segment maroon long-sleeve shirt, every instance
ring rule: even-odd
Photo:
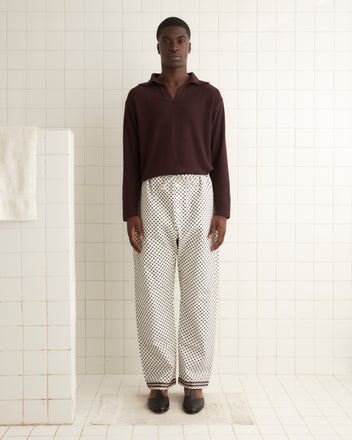
[[[161,175],[184,174],[210,174],[213,186],[215,210],[215,214],[230,218],[230,188],[225,137],[225,119],[223,101],[219,90],[207,82],[199,80],[193,72],[189,74],[189,81],[177,90],[176,96],[172,98],[166,86],[156,81],[159,74],[152,73],[150,80],[131,89],[126,99],[124,116],[123,139],[124,166],[123,173],[123,220],[127,221],[129,217],[138,215],[138,203],[142,181]]]

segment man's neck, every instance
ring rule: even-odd
[[[189,76],[186,69],[181,70],[171,71],[165,70],[163,69],[161,73],[157,79],[159,81],[166,85],[173,86],[179,86],[185,83],[189,80]]]

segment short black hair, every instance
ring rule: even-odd
[[[186,31],[189,40],[191,36],[191,34],[190,29],[187,23],[181,19],[177,17],[168,17],[159,24],[156,34],[157,40],[159,40],[160,35],[163,28],[171,26],[176,26],[183,27]]]

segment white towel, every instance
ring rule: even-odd
[[[36,193],[36,177],[37,127],[0,127],[0,220],[33,220],[37,219]]]

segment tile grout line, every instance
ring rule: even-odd
[[[85,418],[85,420],[79,435],[78,439],[84,438],[86,436],[83,434],[86,427],[86,426],[90,426],[89,419],[92,415],[90,413],[98,397],[98,393],[102,383],[104,380],[105,375],[98,374],[93,376],[101,376],[99,382],[96,386],[96,390],[95,391],[94,396],[91,400],[91,404],[87,411]],[[89,376],[91,375],[85,375],[85,377]]]
[[[335,243],[335,230],[334,226],[335,208],[334,200],[335,196],[334,186],[335,180],[335,119],[333,116],[332,121],[332,141],[333,145],[332,152],[332,180],[333,184],[332,197],[332,243]],[[336,375],[335,348],[335,343],[336,331],[334,317],[335,319],[335,284],[332,280],[332,322],[333,322],[332,329],[332,373]],[[335,71],[335,50],[336,28],[335,17],[336,13],[335,4],[335,0],[333,0],[333,51],[332,55],[333,59],[333,67],[332,71],[333,91],[332,95],[333,103],[332,107],[333,109],[333,114],[335,115]],[[334,268],[335,248],[336,247],[332,246],[332,256],[331,279],[334,280]],[[352,237],[350,237],[350,244],[352,241]],[[352,281],[350,279],[350,284]]]
[[[258,50],[258,0],[256,0],[255,27],[256,25],[255,38],[255,75],[256,81],[255,88],[255,99],[256,103],[255,112],[255,185],[255,260],[255,269],[254,273],[255,279],[255,321],[256,325],[255,340],[256,347],[255,348],[255,371],[257,375],[259,368],[258,369],[259,358],[258,353],[259,347],[259,332],[258,328],[259,304],[259,296],[258,292],[259,288],[259,261],[258,257],[259,247],[259,230],[258,215],[259,211],[258,200],[258,193],[259,165],[258,161],[259,149],[258,145],[259,141],[258,126],[259,119],[258,96],[258,86],[259,80],[258,61],[259,57]],[[237,344],[240,345],[240,339]],[[242,372],[241,368],[240,372]]]
[[[316,179],[317,141],[316,118],[316,48],[316,16],[317,12],[316,7],[316,0],[314,0],[313,11],[314,16],[313,39],[313,84],[314,82],[313,91],[313,121],[314,119],[313,128],[313,160],[312,169],[313,197],[313,208],[312,219],[314,227],[313,228],[313,261],[312,270],[313,268],[312,281],[312,317],[314,324],[317,322],[317,317],[316,286],[317,277],[316,274],[316,250],[317,246],[316,237],[316,229],[315,227],[317,218],[316,217]],[[316,332],[316,325],[313,325],[312,334],[313,338],[312,345],[312,351],[311,356],[313,357],[312,362],[312,369],[313,374],[316,373],[316,363],[317,365],[316,356],[317,349]],[[333,269],[333,263],[332,265],[332,271]]]
[[[103,319],[103,336],[104,340],[103,349],[103,369],[104,375],[106,374],[107,358],[106,354],[107,352],[107,344],[109,340],[106,336],[106,308],[109,304],[106,297],[106,286],[107,282],[106,269],[106,224],[107,226],[106,217],[106,189],[108,185],[106,183],[106,177],[105,160],[106,156],[105,139],[105,76],[103,72],[102,85],[102,114],[103,124],[102,131],[102,191],[103,203],[101,208],[102,210],[103,228],[102,233],[103,265],[103,294],[104,298]],[[102,33],[103,37],[102,64],[105,71],[105,3],[103,0],[102,7]]]
[[[237,337],[236,352],[237,356],[236,363],[236,373],[240,373],[240,350],[238,340],[239,342],[240,328],[240,292],[240,256],[239,245],[240,241],[239,222],[239,217],[238,213],[239,207],[239,195],[240,179],[238,169],[238,165],[240,162],[240,153],[239,149],[240,141],[240,130],[236,130],[236,144],[237,154],[236,161],[237,159],[236,174],[237,179],[236,182],[236,200],[238,203],[237,208],[238,206],[235,222],[237,231],[236,232],[236,238],[237,242],[236,251],[236,293],[237,299],[236,304],[237,308],[236,313],[237,313],[236,322]],[[236,5],[236,53],[235,57],[236,67],[236,118],[237,116],[236,126],[240,128],[239,107],[239,92],[240,88],[239,86],[240,82],[239,77],[239,49],[238,51],[239,45],[239,7],[237,2]]]
[[[244,386],[242,382],[241,381],[241,375],[239,374],[237,375],[238,381],[241,386],[242,393],[245,398],[246,401],[250,412],[250,414],[255,426],[256,426],[259,436],[260,434],[260,439],[257,440],[264,440],[263,434],[262,433],[256,420],[255,414],[250,404],[249,405],[249,400]],[[232,427],[233,431],[235,435],[236,435],[234,423],[233,422]],[[249,376],[254,376],[258,377],[258,375],[251,375]]]
[[[273,405],[272,398],[271,400],[267,391],[260,378],[260,375],[258,375],[258,380],[261,385],[268,400],[270,402],[271,408],[275,414],[278,420],[280,425],[284,432],[288,440],[289,440],[289,434],[286,432],[285,427],[282,422],[280,417],[277,412],[275,406]],[[278,381],[280,382],[279,378],[277,374],[272,374],[274,375],[269,375],[269,377],[273,377]]]
[[[84,292],[83,296],[84,314],[83,318],[84,320],[84,371],[87,375],[87,351],[88,346],[87,335],[87,310],[88,306],[87,295],[87,243],[90,243],[87,240],[87,196],[86,173],[86,126],[85,128],[86,108],[86,30],[87,26],[86,19],[86,4],[85,0],[83,0],[83,8],[82,12],[83,16],[83,27],[82,31],[83,37],[83,44],[82,51],[84,56],[83,67],[83,82],[82,86],[83,92],[83,115],[84,113],[82,130],[83,146],[83,194],[84,203],[83,212],[83,219],[82,219],[84,230],[83,257],[83,284]]]
[[[279,272],[278,265],[278,165],[278,155],[277,116],[278,87],[277,68],[278,61],[277,58],[277,51],[278,29],[278,7],[277,9],[278,0],[276,0],[275,5],[275,171],[275,239],[275,308],[275,349],[274,347],[275,355],[275,374],[278,374],[278,347],[279,341],[278,332],[279,328],[278,321],[279,314],[278,307],[278,288],[277,284]]]
[[[19,256],[20,269],[21,299],[21,319],[22,341],[22,371],[21,384],[22,388],[21,392],[22,396],[21,409],[21,423],[24,423],[25,413],[25,369],[24,371],[25,363],[24,359],[25,353],[25,337],[24,314],[24,307],[23,284],[23,228],[21,220],[19,223],[20,241],[20,250],[21,252]],[[25,63],[26,83],[26,87],[28,75],[27,68],[28,59],[27,61],[27,39],[26,37],[25,48],[26,58]],[[24,13],[26,18],[27,0],[25,0],[24,5],[25,9]],[[24,31],[26,36],[27,30],[27,18],[25,21],[25,27]],[[26,101],[25,105],[27,110],[27,93],[26,93]],[[26,125],[28,125],[27,114],[26,110]],[[27,87],[26,88],[26,92],[27,92]]]
[[[297,256],[297,203],[296,197],[297,177],[296,173],[297,145],[297,125],[296,108],[297,102],[296,98],[297,94],[297,50],[296,46],[297,34],[296,27],[297,29],[297,0],[294,0],[294,31],[293,29],[294,39],[294,78],[294,128],[293,132],[294,142],[293,155],[294,169],[293,186],[294,184],[293,197],[293,219],[294,223],[293,230],[293,271],[294,275],[293,286],[293,316],[294,324],[293,322],[294,342],[293,354],[294,358],[292,363],[293,365],[293,374],[297,374],[297,282],[296,278],[297,270],[297,266],[296,262]]]

